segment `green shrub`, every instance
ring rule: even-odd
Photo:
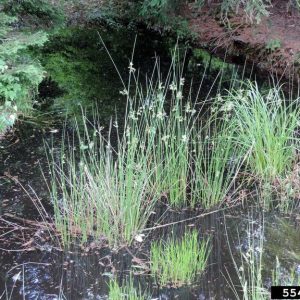
[[[244,12],[246,16],[247,20],[248,20],[252,23],[260,23],[262,17],[266,17],[270,15],[268,10],[271,5],[271,0],[219,0],[218,2],[219,6],[218,7],[224,20],[228,21],[230,15],[235,14],[239,12]],[[195,0],[197,8],[201,8],[209,1],[205,0]],[[299,0],[294,0],[297,1]]]
[[[26,23],[26,25],[30,25],[30,23],[39,23],[39,27],[42,24],[48,25],[50,26],[62,24],[64,20],[63,10],[62,6],[52,4],[50,1],[44,0],[23,0],[19,1],[11,0],[4,0],[3,5],[3,10],[8,14],[15,16],[19,16],[23,23]],[[60,1],[61,4],[64,1]]]
[[[28,53],[28,48],[34,46],[42,46],[47,39],[47,35],[43,32],[39,32],[28,34],[17,32],[14,31],[13,24],[17,19],[10,17],[3,13],[0,13],[0,93],[0,129],[4,132],[6,128],[12,125],[17,118],[17,114],[21,114],[28,113],[31,109],[35,91],[37,90],[38,84],[43,80],[43,70],[39,63],[33,60]]]
[[[278,39],[272,39],[268,41],[266,45],[266,49],[270,51],[271,52],[273,52],[281,47],[282,45],[281,41]]]
[[[172,0],[144,0],[141,7],[141,11],[140,12],[143,17],[149,18],[153,18],[157,20],[159,20],[165,23],[166,19],[166,18],[170,17],[170,14],[174,13],[180,2],[180,0],[170,1]]]
[[[227,17],[228,13],[233,12],[238,12],[240,8],[244,11],[248,19],[252,22],[260,23],[262,17],[267,16],[269,16],[268,8],[271,4],[271,0],[237,0],[239,1],[233,0],[223,0],[221,6],[221,10],[223,14]]]

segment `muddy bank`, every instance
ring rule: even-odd
[[[263,74],[268,73],[280,79],[292,79],[292,81],[298,81],[300,74],[300,14],[298,10],[288,5],[289,1],[280,0],[272,1],[272,6],[268,7],[269,16],[261,18],[260,23],[250,22],[242,11],[238,13],[229,13],[226,17],[220,14],[220,1],[212,0],[209,5],[199,8],[194,1],[183,5],[179,11],[182,19],[173,20],[175,16],[170,12],[169,18],[178,25],[172,34],[168,25],[163,26],[158,24],[145,24],[144,20],[138,15],[134,20],[125,13],[131,8],[123,5],[119,12],[108,12],[105,1],[99,1],[90,0],[74,5],[64,5],[68,25],[81,24],[87,26],[94,24],[105,23],[106,25],[118,27],[122,24],[128,26],[146,27],[160,33],[165,32],[164,36],[169,35],[177,35],[179,31],[186,32],[186,28],[181,28],[179,24],[182,20],[187,20],[194,39],[193,46],[206,49],[228,62],[242,65],[246,63],[248,67],[253,68]]]
[[[217,4],[213,3],[209,6],[199,9],[191,2],[184,10],[183,16],[187,18],[191,29],[195,34],[195,38],[196,44],[223,58],[234,63],[242,64],[246,61],[248,66],[252,65],[256,68],[262,71],[266,71],[280,78],[299,80],[300,72],[300,13],[295,9],[287,9],[287,1],[283,1],[279,0],[274,2],[272,7],[269,8],[270,16],[262,18],[260,24],[250,24],[249,20],[247,21],[245,15],[241,14],[236,14],[229,15],[227,20],[224,20],[217,11]]]

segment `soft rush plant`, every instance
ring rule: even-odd
[[[126,138],[126,144],[119,140],[115,150],[111,145],[111,138],[105,139],[102,134],[102,128],[94,128],[94,133],[90,137],[88,126],[88,121],[84,118],[85,130],[85,136],[80,136],[78,128],[78,137],[81,144],[77,154],[71,143],[61,156],[59,163],[54,164],[53,170],[52,191],[56,226],[60,232],[65,245],[69,245],[73,238],[79,235],[82,243],[87,242],[88,237],[101,238],[106,238],[112,247],[125,243],[130,244],[136,234],[144,228],[155,203],[156,199],[154,191],[150,186],[151,171],[147,167],[149,159],[149,152],[143,149],[137,138],[138,132],[131,131],[131,136]]]
[[[168,113],[165,112],[163,106],[154,112],[155,117],[159,119],[156,128],[155,142],[152,149],[153,157],[152,163],[154,164],[153,168],[154,172],[153,177],[155,185],[161,194],[167,196],[170,204],[177,206],[186,205],[186,192],[188,184],[188,178],[190,169],[189,166],[190,160],[189,153],[190,129],[192,121],[192,115],[196,112],[188,102],[185,107],[182,103],[182,87],[183,83],[175,84],[173,81],[170,86],[172,90],[172,96],[170,110]],[[162,100],[163,94],[159,94],[157,98]],[[152,122],[149,122],[149,128],[154,128]]]
[[[185,284],[191,284],[194,279],[195,279],[196,275],[201,273],[205,270],[210,252],[210,242],[209,238],[199,242],[197,231],[186,233],[180,241],[171,238],[166,241],[154,242],[151,246],[150,265],[152,274],[157,276],[158,282],[162,285],[172,284],[178,286]]]
[[[177,63],[177,59],[174,55],[169,72],[163,81],[158,64],[156,64],[152,76],[146,83],[146,92],[144,92],[144,88],[139,86],[138,80],[134,72],[132,72],[133,79],[138,88],[135,92],[134,97],[128,97],[129,104],[127,126],[127,135],[131,135],[131,130],[138,132],[138,136],[145,148],[151,151],[151,155],[149,162],[152,172],[152,183],[159,194],[166,196],[170,204],[177,206],[186,205],[186,192],[189,182],[190,163],[189,146],[191,134],[191,129],[196,118],[196,111],[191,103],[183,100],[183,93],[184,79],[182,76],[181,64]],[[154,75],[157,73],[156,80]]]
[[[296,157],[295,152],[298,144],[298,140],[295,135],[295,131],[298,125],[300,111],[295,102],[288,104],[288,102],[284,97],[283,93],[277,88],[271,89],[265,94],[260,91],[257,84],[248,83],[245,89],[230,92],[230,97],[234,104],[234,114],[237,140],[246,153],[250,148],[251,150],[249,157],[249,165],[254,175],[267,182],[271,182],[275,179],[291,169]]]
[[[193,167],[194,167],[192,179],[192,204],[200,203],[202,208],[203,207],[207,209],[221,204],[234,184],[241,165],[243,161],[239,150],[236,146],[233,134],[234,130],[230,123],[223,120],[217,120],[213,117],[208,123],[200,134],[194,136],[193,148],[194,156]],[[239,188],[235,187],[235,191]]]
[[[191,107],[187,107],[183,116],[182,94],[183,78],[179,79],[173,64],[171,70],[163,84],[159,74],[157,81],[151,78],[146,82],[146,95],[140,85],[131,62],[129,68],[129,82],[121,93],[127,97],[127,106],[122,135],[119,131],[117,122],[113,123],[106,139],[102,133],[102,128],[93,128],[94,133],[90,134],[89,127],[93,127],[87,119],[83,116],[84,134],[77,127],[77,134],[81,149],[74,150],[73,143],[63,149],[58,163],[53,164],[52,177],[52,194],[55,216],[55,222],[65,245],[69,245],[77,235],[83,244],[90,238],[106,238],[111,246],[116,246],[123,243],[130,244],[136,234],[143,230],[158,198],[163,195],[167,195],[173,205],[185,201],[189,167],[188,152],[188,119],[195,113]],[[168,92],[172,98],[170,112],[166,112],[166,100]],[[113,141],[111,137],[112,128],[116,130]],[[133,84],[135,89],[132,97],[131,92]]]

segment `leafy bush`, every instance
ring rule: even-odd
[[[268,16],[269,15],[268,8],[271,4],[271,0],[237,0],[239,1],[233,0],[223,0],[221,6],[221,10],[222,12],[226,17],[229,12],[236,12],[240,9],[242,9],[245,13],[247,17],[252,23],[254,22],[258,23],[260,22],[262,17],[264,16]]]
[[[280,48],[282,45],[281,41],[278,39],[272,39],[268,41],[266,45],[266,49],[271,52],[273,52]]]
[[[148,18],[151,17],[157,18],[162,20],[163,21],[167,16],[167,15],[174,13],[180,2],[180,0],[171,1],[169,0],[144,0],[141,7],[141,12],[140,10],[141,15]]]
[[[17,113],[28,113],[32,105],[32,100],[39,83],[43,80],[43,70],[39,63],[32,60],[28,52],[29,47],[34,46],[42,46],[47,39],[47,35],[43,32],[38,32],[30,34],[21,33],[15,31],[13,26],[16,19],[3,13],[0,13],[0,93],[0,133],[5,131],[7,127],[12,126],[17,117]]]
[[[165,31],[169,31],[173,33],[176,33],[179,38],[193,37],[187,21],[179,15],[179,11],[180,5],[185,2],[181,0],[144,0],[138,9],[139,13],[143,20],[154,27],[163,27]]]
[[[32,23],[37,21],[39,25],[44,24],[50,25],[62,23],[64,20],[64,16],[62,11],[48,1],[44,0],[23,0],[19,1],[11,0],[4,0],[4,11],[8,14],[16,16],[16,15],[24,17]]]

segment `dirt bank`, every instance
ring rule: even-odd
[[[191,1],[180,9],[180,13],[183,18],[187,19],[191,30],[195,33],[195,38],[196,46],[206,49],[227,61],[239,64],[244,64],[246,60],[248,66],[253,66],[264,73],[269,72],[278,78],[291,79],[297,82],[300,78],[300,11],[293,7],[289,6],[290,1],[286,0],[272,0],[272,6],[268,8],[269,16],[262,18],[259,24],[251,23],[242,12],[236,14],[232,13],[225,18],[220,13],[220,0],[207,0],[210,4],[200,9],[196,7],[195,1]],[[109,24],[116,24],[122,21],[122,16],[127,14],[121,9],[129,9],[123,4],[122,8],[116,12],[109,9],[105,0],[87,0],[77,2],[72,4],[67,2],[64,6],[69,25],[98,23],[102,20]],[[137,18],[137,23],[143,25],[143,20]],[[157,30],[148,24],[147,27]],[[59,0],[51,0],[53,4]],[[159,27],[161,32],[165,29]],[[131,0],[127,3],[130,7]]]
[[[262,18],[260,24],[251,24],[243,14],[232,15],[228,17],[228,20],[224,20],[217,11],[217,5],[213,3],[201,9],[197,9],[194,4],[189,4],[184,11],[183,16],[187,18],[191,29],[195,33],[197,46],[203,47],[216,54],[236,63],[242,63],[253,64],[261,70],[270,72],[274,75],[298,81],[300,76],[300,12],[293,8],[287,9],[287,0],[278,0],[273,2],[273,6],[269,8],[270,16]]]

